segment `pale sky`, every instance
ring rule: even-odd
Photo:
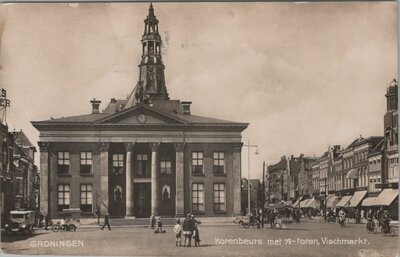
[[[251,123],[243,133],[243,141],[259,145],[259,155],[251,154],[251,178],[261,177],[263,159],[268,163],[278,162],[281,155],[292,155],[320,156],[331,145],[339,144],[345,147],[360,134],[364,137],[383,135],[383,116],[386,109],[385,94],[386,88],[397,73],[396,2],[365,2],[329,3],[154,3],[155,13],[160,22],[159,27],[165,48],[163,59],[165,66],[167,88],[171,98],[192,101],[192,114]],[[91,113],[90,99],[95,98],[102,100],[101,108],[105,108],[111,97],[125,99],[136,84],[141,51],[140,41],[144,28],[143,22],[148,12],[148,3],[89,4],[6,4],[0,5],[0,43],[0,87],[7,89],[11,105],[7,113],[7,119],[10,129],[23,129],[34,144],[38,141],[38,134],[29,121]],[[247,149],[242,150],[242,174],[247,177]]]

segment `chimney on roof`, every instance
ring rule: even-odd
[[[111,103],[116,103],[117,102],[115,98],[111,98]]]
[[[190,109],[191,103],[193,102],[183,101],[185,102],[181,102],[181,103],[183,110],[183,114],[185,115],[189,115],[191,114]]]
[[[100,113],[99,111],[99,107],[101,102],[100,100],[96,100],[96,98],[95,98],[89,102],[92,104],[92,114],[96,114]]]

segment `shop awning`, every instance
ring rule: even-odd
[[[349,179],[354,179],[358,178],[358,175],[356,170],[355,169],[351,169],[346,175],[346,178]]]
[[[305,207],[306,208],[317,208],[317,202],[315,198],[311,198],[307,203]]]
[[[356,191],[353,196],[350,200],[350,205],[349,203],[348,207],[357,207],[359,204],[363,199],[367,193],[367,191]]]
[[[338,197],[334,195],[328,195],[327,198],[327,206],[328,208],[332,208],[336,206],[336,205],[339,201]]]
[[[398,189],[384,189],[379,195],[374,202],[374,206],[389,206],[395,199],[398,195]]]
[[[299,208],[300,199],[301,198],[297,199],[297,201],[291,205],[291,206],[295,208]]]
[[[300,208],[305,208],[307,204],[311,199],[306,199],[300,202]]]
[[[362,206],[366,207],[373,206],[374,206],[374,203],[377,197],[368,197],[364,199],[361,205]]]
[[[343,196],[340,200],[336,205],[335,207],[344,207],[348,205],[349,205],[350,201],[350,199],[353,197],[350,195],[346,196]]]

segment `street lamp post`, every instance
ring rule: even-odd
[[[265,207],[264,209],[265,203],[265,186],[266,188],[265,181],[265,160],[263,163],[263,180],[262,184],[263,188],[262,203],[262,214],[261,212],[262,216],[262,226],[264,229],[264,211]]]
[[[250,145],[250,141],[248,141],[248,145],[243,145],[248,148],[248,181],[247,185],[248,189],[248,213],[250,213],[250,195],[250,148],[255,146],[256,150],[255,154],[257,155],[258,153],[258,146],[256,145]]]
[[[327,190],[326,192],[327,188],[327,177],[325,177],[325,185],[324,200],[324,217],[326,216],[327,202]]]

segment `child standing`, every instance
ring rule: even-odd
[[[200,240],[201,242],[200,237],[197,223],[195,223],[195,228],[193,232],[194,242],[195,240],[195,246],[200,246]]]
[[[179,243],[179,246],[181,246],[181,242],[182,226],[180,225],[180,221],[178,218],[176,222],[177,223],[174,227],[174,231],[176,235],[176,245],[177,247]]]

